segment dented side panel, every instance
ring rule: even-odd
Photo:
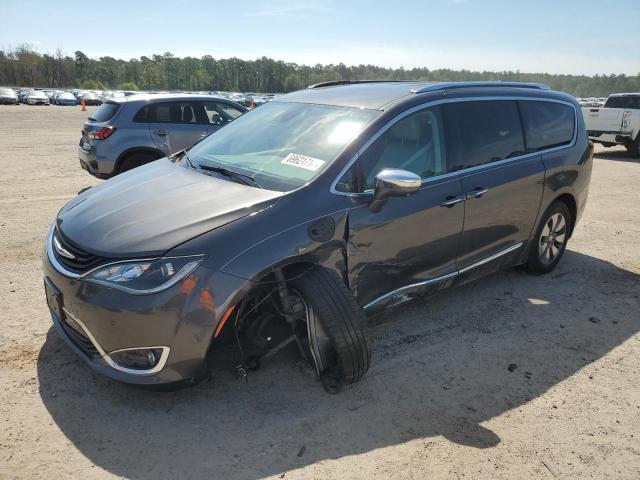
[[[448,207],[441,207],[441,202],[462,194],[460,178],[455,176],[425,183],[419,191],[409,197],[391,198],[379,212],[373,213],[365,204],[349,209],[349,231],[347,248],[349,283],[360,305],[365,305],[376,298],[400,287],[427,279],[441,276],[456,271],[456,258],[463,226],[464,214],[464,202]]]

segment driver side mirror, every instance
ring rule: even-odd
[[[374,213],[379,212],[389,197],[398,197],[407,196],[415,192],[421,188],[422,182],[421,177],[414,173],[400,169],[384,169],[377,174],[373,199],[369,206],[370,210]]]

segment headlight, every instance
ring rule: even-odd
[[[168,257],[146,260],[122,261],[103,266],[87,274],[83,279],[89,282],[104,285],[134,294],[150,294],[162,291],[174,285],[195,270],[205,259],[205,254],[196,256]]]

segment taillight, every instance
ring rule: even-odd
[[[93,132],[89,132],[89,138],[93,140],[103,140],[107,138],[113,134],[114,133],[116,129],[113,127],[103,127],[98,130]]]

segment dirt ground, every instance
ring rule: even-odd
[[[307,367],[286,357],[272,362],[245,381],[234,378],[230,365],[219,365],[211,382],[175,393],[156,393],[131,389],[93,373],[58,337],[52,326],[43,295],[41,268],[43,238],[56,212],[80,190],[98,182],[79,168],[76,150],[84,114],[79,107],[31,107],[25,105],[0,107],[0,272],[0,478],[19,478],[250,479],[263,478],[474,478],[576,478],[639,479],[640,467],[640,161],[629,159],[622,149],[597,150],[587,210],[558,269],[548,276],[532,277],[512,269],[372,319],[373,360],[366,380],[336,396],[326,395]]]

